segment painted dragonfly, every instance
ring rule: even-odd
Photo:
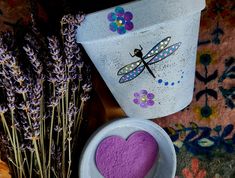
[[[170,46],[166,48],[167,45],[169,44],[171,37],[167,37],[153,47],[144,57],[142,51],[143,49],[141,45],[140,44],[140,49],[136,49],[134,50],[134,54],[133,56],[130,52],[131,57],[137,57],[141,59],[137,61],[129,64],[123,67],[118,71],[117,75],[122,75],[122,76],[119,81],[119,83],[124,83],[130,81],[134,79],[143,72],[145,68],[146,68],[151,75],[155,78],[155,76],[149,66],[150,65],[154,64],[161,61],[166,58],[172,54],[180,47],[181,43],[182,42],[179,42]],[[151,58],[148,62],[144,61],[149,58]],[[143,65],[140,64],[144,63],[143,64]]]

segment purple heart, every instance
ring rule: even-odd
[[[153,136],[148,133],[144,131],[138,131],[129,136],[127,140],[124,139],[119,136],[112,136],[108,137],[101,141],[97,148],[96,153],[96,165],[100,173],[106,178],[144,178],[147,174],[154,164],[157,157],[158,151],[158,145],[156,141]]]

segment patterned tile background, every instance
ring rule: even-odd
[[[235,122],[235,50],[235,0],[207,0],[207,7],[202,13],[197,60],[195,87],[193,102],[186,108],[180,112],[162,119],[157,119],[154,121],[164,127],[171,137],[177,151],[178,164],[177,173],[178,177],[191,178],[222,178],[235,178],[235,130],[234,126]]]

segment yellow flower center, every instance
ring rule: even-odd
[[[147,100],[146,96],[143,96],[141,99],[142,102],[146,102]]]
[[[117,23],[118,26],[122,26],[123,25],[122,20],[118,20]]]

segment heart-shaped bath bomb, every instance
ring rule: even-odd
[[[157,157],[158,151],[158,145],[156,141],[153,136],[148,133],[144,131],[138,131],[129,136],[130,137],[126,140],[118,136],[110,136],[101,141],[96,151],[96,165],[100,173],[106,178],[144,178],[147,174],[154,164]]]

